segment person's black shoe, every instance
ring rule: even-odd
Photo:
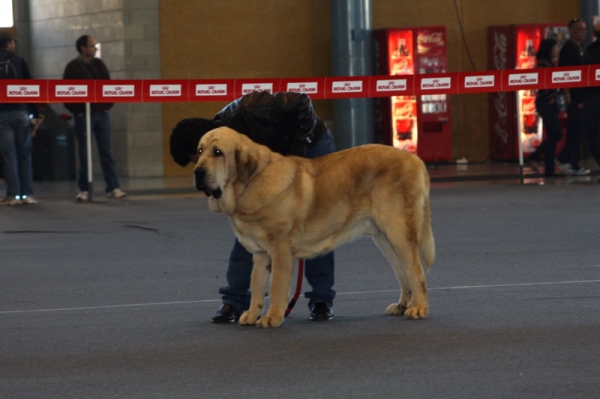
[[[312,305],[311,312],[310,321],[324,321],[332,319],[334,315],[332,308],[327,303],[323,302],[317,302]]]
[[[230,323],[235,322],[240,318],[240,314],[232,305],[228,304],[222,304],[218,310],[216,311],[212,317],[212,323]]]

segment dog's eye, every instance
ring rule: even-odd
[[[219,157],[217,156],[222,156],[223,154],[218,148],[214,148],[213,151],[213,155]]]

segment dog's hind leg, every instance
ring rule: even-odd
[[[404,315],[407,319],[415,319],[426,318],[428,315],[428,302],[425,278],[419,255],[418,237],[420,236],[417,225],[409,219],[399,217],[394,221],[389,221],[384,225],[387,227],[384,233],[388,241],[400,260],[408,282],[412,296]]]
[[[269,266],[270,264],[270,257],[265,253],[263,254],[253,254],[253,266],[250,285],[251,297],[250,307],[248,311],[244,312],[239,319],[239,325],[255,325],[261,314],[264,307],[264,299],[270,274]]]
[[[398,303],[390,304],[387,308],[385,313],[389,315],[403,315],[408,307],[412,295],[405,271],[404,266],[392,246],[383,233],[379,233],[373,237],[373,238],[379,248],[391,265],[401,288],[401,294]]]

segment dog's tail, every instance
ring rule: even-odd
[[[429,269],[435,260],[435,242],[431,226],[431,216],[429,196],[429,190],[427,190],[427,194],[423,202],[423,217],[419,240],[419,252],[422,263]]]

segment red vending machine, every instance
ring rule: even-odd
[[[449,100],[446,94],[431,94],[418,96],[395,96],[379,99],[380,104],[377,108],[377,132],[385,143],[416,154],[426,162],[451,161],[451,138]],[[446,27],[421,27],[415,28],[380,29],[374,31],[375,69],[379,75],[403,75],[445,73],[447,69],[446,42]]]
[[[543,127],[542,122],[535,109],[535,90],[521,90],[514,92],[504,92],[490,93],[489,97],[490,135],[490,157],[494,160],[517,160],[519,156],[518,140],[521,140],[524,156],[531,154],[540,144],[543,138]],[[542,38],[554,38],[561,46],[569,38],[567,25],[541,24],[489,26],[489,70],[518,69],[529,69],[537,67],[536,52]],[[566,112],[561,112],[560,116],[562,125],[566,128]],[[563,138],[557,147],[557,154],[564,145],[564,133]]]

